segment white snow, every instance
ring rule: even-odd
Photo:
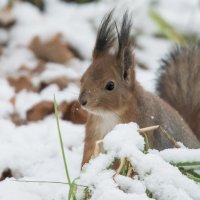
[[[135,189],[128,190],[127,194],[135,195],[139,193],[137,197],[132,196],[132,199],[149,199],[146,196],[146,189],[153,193],[153,197],[156,199],[167,200],[174,200],[189,199],[198,200],[200,197],[200,186],[185,176],[183,176],[179,170],[164,160],[158,155],[151,153],[151,152],[147,154],[143,153],[144,142],[142,137],[138,132],[137,124],[131,123],[130,124],[118,125],[106,136],[103,142],[106,155],[102,154],[96,158],[90,161],[90,163],[85,166],[78,182],[89,186],[92,195],[92,199],[103,199],[107,194],[109,197],[111,191],[115,190],[115,199],[122,199],[121,195],[126,187],[130,188],[131,186]],[[138,180],[134,180],[127,177],[121,178],[121,175],[114,175],[118,178],[113,178],[115,171],[105,169],[110,166],[114,158],[128,158],[138,176]],[[192,154],[197,159],[199,159],[199,154]],[[126,198],[124,193],[124,199],[129,199],[129,197]],[[134,190],[139,187],[138,192]],[[162,155],[162,150],[160,154]]]
[[[8,35],[7,31],[1,28],[0,29],[0,44],[5,44],[6,43],[8,39]]]
[[[25,119],[26,117],[26,112],[33,107],[33,106],[42,101],[49,101],[53,102],[53,98],[55,94],[57,101],[58,105],[59,104],[64,101],[69,102],[74,101],[72,100],[77,100],[79,92],[79,88],[75,85],[74,84],[70,84],[68,87],[61,91],[59,89],[57,85],[51,85],[45,88],[41,93],[37,93],[25,90],[20,91],[16,97],[15,108],[16,110],[19,114],[22,119]]]
[[[17,127],[14,124],[7,120],[0,120],[1,128],[1,144],[0,149],[1,153],[0,166],[1,171],[8,167],[12,169],[15,177],[24,180],[28,180],[59,181],[66,182],[65,173],[63,164],[55,119],[54,117],[49,117],[43,121],[23,126]],[[57,184],[18,183],[11,180],[7,180],[0,183],[0,199],[25,199],[29,197],[31,199],[50,199],[53,194],[56,198],[58,192],[64,187],[64,194],[66,194],[68,187]],[[65,121],[60,120],[60,122],[63,138],[66,157],[69,162],[68,163],[70,175],[73,178],[77,177],[79,173],[81,159],[82,145],[84,134],[84,126],[76,126]]]
[[[0,118],[6,118],[7,116],[13,112],[13,107],[10,101],[10,100],[14,95],[14,89],[11,87],[10,86],[6,80],[2,79],[0,79]]]
[[[189,149],[183,148],[185,149],[168,149],[164,150],[159,153],[162,158],[168,162],[195,162],[199,161],[200,150],[198,149]]]
[[[34,55],[33,54],[29,49],[22,47],[8,47],[8,48],[4,50],[3,55],[1,55],[0,59],[1,73],[0,78],[2,75],[3,74],[9,74],[7,75],[15,74],[18,69],[23,66],[25,66],[30,69],[36,68],[37,62]]]

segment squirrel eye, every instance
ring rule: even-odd
[[[113,90],[115,86],[113,81],[109,81],[106,85],[105,89],[109,91],[112,91]]]

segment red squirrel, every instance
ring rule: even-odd
[[[200,143],[197,136],[200,140],[200,58],[197,54],[200,49],[196,52],[195,49],[188,51],[184,48],[179,48],[174,52],[170,56],[167,60],[163,61],[163,65],[157,87],[160,95],[160,97],[145,90],[138,82],[135,77],[135,69],[133,47],[130,36],[130,32],[132,24],[128,12],[124,13],[120,29],[118,28],[112,16],[112,11],[104,17],[98,30],[95,47],[94,46],[92,63],[83,75],[81,79],[81,85],[79,99],[81,106],[89,112],[89,116],[86,126],[86,133],[82,166],[90,160],[94,151],[96,141],[100,140],[118,124],[123,123],[136,122],[141,128],[155,125],[159,125],[172,135],[175,140],[183,143],[186,147],[193,148],[200,148]],[[148,135],[150,146],[159,150],[173,147],[172,143],[156,131]],[[195,52],[196,60],[192,60],[189,56]]]

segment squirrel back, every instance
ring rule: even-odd
[[[189,45],[184,47],[182,46],[177,46],[167,57],[167,58],[162,60],[162,65],[160,69],[160,73],[157,84],[157,89],[159,96],[176,109],[179,113],[184,119],[190,127],[200,141],[200,43],[195,44],[187,44]]]
[[[130,36],[131,24],[131,20],[127,12],[124,14],[120,28],[118,28],[114,20],[112,20],[112,12],[104,17],[98,32],[95,47],[94,47],[92,63],[83,75],[81,79],[81,85],[79,99],[80,105],[90,113],[88,119],[86,126],[86,131],[84,151],[82,166],[89,161],[94,152],[96,140],[100,140],[118,124],[123,123],[135,122],[142,128],[150,126],[159,125],[172,135],[175,140],[181,142],[186,146],[190,148],[199,148],[200,144],[198,140],[187,124],[177,111],[167,103],[157,96],[144,90],[137,81],[135,77],[135,69],[134,56],[131,49],[133,49]],[[159,150],[175,146],[157,130],[148,133],[150,147],[159,149]]]

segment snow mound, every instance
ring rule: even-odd
[[[200,150],[178,149],[169,149],[159,152],[155,150],[151,150],[147,153],[144,153],[144,139],[139,133],[137,124],[133,123],[128,124],[122,124],[118,125],[104,138],[103,143],[105,154],[102,153],[97,157],[84,166],[83,171],[78,182],[79,184],[87,186],[92,199],[99,200],[104,199],[108,200],[111,199],[120,200],[139,199],[144,200],[152,198],[162,200],[200,200],[200,185],[199,185],[181,173],[179,169],[168,162],[175,161],[177,162],[182,161],[187,161],[187,162],[199,160]],[[121,159],[126,158],[132,165],[134,172],[134,176],[130,177],[119,175],[116,171],[109,168],[109,167],[116,158]],[[80,189],[77,196],[81,199],[85,193]]]

